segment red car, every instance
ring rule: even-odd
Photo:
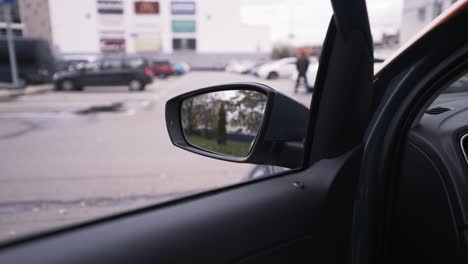
[[[162,78],[165,78],[172,75],[176,74],[176,71],[170,62],[166,60],[154,60],[151,67],[153,72],[155,76],[158,76]]]

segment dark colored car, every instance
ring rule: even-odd
[[[365,0],[332,0],[333,14],[323,47],[315,89],[310,110],[286,95],[260,83],[234,83],[200,89],[177,96],[166,103],[166,124],[172,144],[194,153],[225,161],[286,167],[292,169],[274,176],[235,184],[120,213],[17,239],[0,247],[0,264],[29,263],[41,264],[70,263],[239,263],[244,264],[321,263],[344,264],[396,263],[403,264],[426,263],[468,263],[468,99],[466,95],[438,106],[440,111],[426,112],[440,93],[468,71],[468,1],[459,1],[393,56],[374,75],[373,44]],[[240,140],[230,145],[227,118],[240,118],[241,114],[254,120],[232,133],[257,132],[250,144]],[[189,137],[185,134],[196,128],[213,129],[216,140],[206,141],[196,134]],[[186,155],[175,161],[184,167]],[[239,151],[227,153],[235,147]],[[186,170],[192,176],[198,176]]]
[[[51,53],[49,47],[48,42],[44,40],[31,38],[16,37],[14,40],[16,58],[18,70],[18,77],[23,84],[36,84],[50,82],[52,79],[52,75],[55,71],[56,67],[54,58]],[[7,41],[5,37],[0,37],[0,82],[11,82],[11,73]]]
[[[151,67],[154,74],[156,76],[163,78],[173,75],[177,73],[175,68],[174,67],[169,61],[165,60],[156,60],[152,62],[152,66]]]
[[[82,59],[59,59],[61,60],[57,60],[56,65],[57,71],[72,70],[78,66],[89,62],[88,60]]]
[[[153,75],[148,62],[145,58],[130,56],[114,56],[110,57],[105,57],[89,63],[80,64],[69,70],[60,71],[54,74],[54,81],[56,90],[81,90],[87,86],[101,86],[124,85],[128,85],[130,90],[145,90],[145,86],[152,82]]]

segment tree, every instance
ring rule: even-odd
[[[212,110],[214,105],[213,99],[211,94],[203,94],[201,95],[192,97],[184,100],[182,104],[181,115],[183,130],[186,135],[192,135],[195,131],[199,134],[202,133],[202,134],[212,129],[214,135],[214,130],[216,123],[216,111]]]
[[[229,113],[232,113],[229,126],[234,127],[241,128],[242,133],[252,135],[256,135],[260,126],[262,122],[263,117],[266,103],[266,96],[260,92],[247,90],[242,90],[237,92],[237,96],[233,98],[228,102],[226,102]]]
[[[271,58],[276,60],[279,59],[290,57],[294,57],[295,55],[295,50],[292,46],[284,44],[277,44],[272,48]]]
[[[188,98],[190,99],[185,100],[182,105],[181,112],[182,126],[184,130],[184,133],[189,136],[192,135],[194,126],[193,107],[193,98]]]
[[[218,113],[217,131],[216,136],[217,144],[221,145],[225,145],[227,141],[226,122],[226,112],[224,106],[224,104],[221,104]]]

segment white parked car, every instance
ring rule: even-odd
[[[225,67],[225,71],[229,72],[240,73],[246,73],[250,71],[256,64],[255,61],[245,60],[243,61],[232,61]]]
[[[191,68],[191,66],[186,62],[183,61],[178,63],[180,65],[181,65],[184,70],[185,73],[190,72]]]
[[[256,73],[260,78],[267,79],[289,78],[293,73],[297,71],[296,66],[296,57],[290,57],[267,63],[259,67],[256,71]]]

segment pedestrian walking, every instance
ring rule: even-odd
[[[305,51],[300,49],[299,54],[299,55],[296,62],[296,66],[298,73],[294,92],[297,93],[299,87],[301,82],[301,79],[303,79],[306,90],[310,91],[310,88],[308,84],[307,76],[307,72],[309,65],[309,60]]]

